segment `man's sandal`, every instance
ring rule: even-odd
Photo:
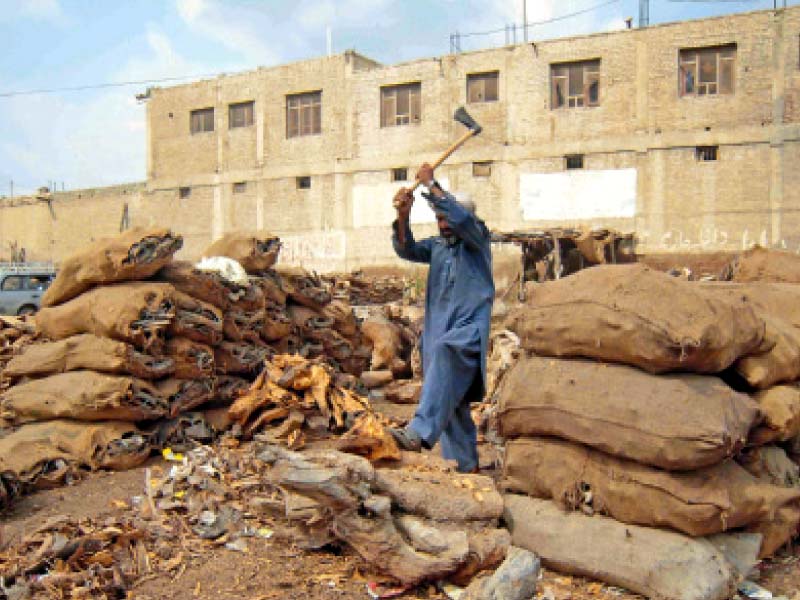
[[[422,445],[422,439],[413,430],[407,429],[389,428],[389,431],[401,449],[404,450],[417,452],[421,451]]]

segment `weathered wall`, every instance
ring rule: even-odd
[[[499,101],[466,106],[484,129],[436,173],[455,192],[472,196],[490,227],[509,231],[561,226],[613,227],[638,233],[641,253],[737,250],[756,242],[800,251],[800,18],[800,6],[487,50],[384,66],[352,52],[152,91],[148,107],[148,179],[146,185],[53,195],[54,218],[46,204],[31,202],[0,208],[0,243],[21,242],[33,256],[58,258],[91,237],[118,230],[123,207],[127,202],[130,225],[167,224],[186,237],[182,256],[195,259],[212,240],[233,229],[267,228],[285,238],[284,260],[317,269],[348,269],[371,264],[397,264],[389,243],[390,199],[400,183],[391,181],[392,167],[414,168],[424,160],[430,161],[464,130],[451,117],[453,108],[466,103],[466,76],[476,72],[499,70]],[[682,48],[737,43],[735,94],[681,98],[678,92],[678,55]],[[600,58],[600,106],[589,108],[550,110],[550,64]],[[380,86],[419,81],[422,87],[422,122],[400,127],[380,127]],[[322,90],[322,130],[319,135],[286,138],[286,94]],[[228,128],[228,104],[254,100],[256,120],[251,127]],[[216,131],[190,135],[190,110],[214,106]],[[420,236],[433,232],[426,206],[418,207],[415,229]],[[697,162],[695,146],[719,145],[718,161]],[[584,170],[565,172],[564,155],[584,154]],[[490,177],[473,177],[473,161],[493,161]],[[298,176],[311,176],[311,190],[296,189]],[[190,187],[190,197],[179,199],[179,187]],[[244,191],[234,192],[235,182],[245,182]]]

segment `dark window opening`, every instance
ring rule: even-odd
[[[718,156],[718,146],[698,146],[695,151],[696,159],[701,162],[710,161],[716,161]]]
[[[599,105],[599,83],[600,59],[594,60],[551,65],[551,108],[573,108]]]
[[[679,83],[681,96],[702,96],[734,93],[735,81],[736,53],[736,44],[702,48],[684,49],[679,52]]]
[[[467,77],[467,102],[471,103],[490,102],[498,101],[499,96],[498,89],[499,71],[470,74]]]
[[[388,86],[381,88],[381,127],[389,127],[421,122],[421,84],[416,83]]]
[[[191,134],[214,131],[214,108],[205,108],[203,109],[193,110],[190,114],[190,124]]]
[[[18,291],[23,289],[23,276],[9,276],[4,279],[1,287],[2,291]]]
[[[492,161],[481,161],[479,162],[473,162],[472,167],[472,171],[473,177],[487,177],[491,176],[492,166]]]
[[[252,126],[254,122],[254,101],[248,101],[229,105],[229,129]]]
[[[408,181],[407,168],[393,168],[391,172],[392,180],[394,182],[403,182]]]
[[[296,178],[296,185],[297,189],[303,189],[303,190],[311,188],[311,176],[300,176]]]
[[[189,187],[180,187],[179,190],[179,198],[181,199],[185,199],[190,197],[191,195],[191,188]]]
[[[584,169],[584,155],[566,155],[565,158],[565,163],[566,169],[570,170],[575,169]]]
[[[286,98],[286,110],[287,138],[321,134],[321,91],[289,95]]]
[[[233,193],[238,194],[246,192],[247,187],[247,183],[245,182],[237,182],[233,183]]]

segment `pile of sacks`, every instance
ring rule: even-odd
[[[272,269],[281,246],[278,239],[270,235],[230,234],[212,245],[205,254],[216,257],[207,268],[172,260],[183,240],[166,229],[136,230],[111,239],[99,240],[64,262],[53,284],[46,293],[36,320],[42,341],[27,346],[7,363],[1,374],[7,388],[0,397],[0,425],[8,431],[0,440],[0,472],[8,492],[0,484],[0,503],[23,490],[64,481],[78,467],[121,469],[143,462],[151,450],[181,436],[180,428],[199,425],[187,410],[225,408],[250,387],[268,359],[279,352],[324,358],[337,369],[358,376],[368,365],[372,349],[364,342],[350,306],[333,300],[316,279],[301,271],[280,275]]]
[[[800,488],[786,451],[800,431],[800,388],[772,385],[800,377],[800,353],[788,358],[785,337],[795,335],[792,309],[800,298],[800,286],[701,284],[679,280],[638,265],[598,266],[558,281],[530,287],[527,303],[510,314],[508,324],[527,353],[509,371],[499,386],[498,424],[506,443],[501,486],[506,490],[506,516],[515,544],[535,552],[554,569],[593,577],[650,596],[688,600],[727,598],[758,557],[768,557],[797,534],[800,521]],[[780,476],[768,472],[778,454],[784,461]]]

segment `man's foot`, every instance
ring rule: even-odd
[[[400,429],[398,428],[389,428],[389,431],[401,449],[409,451],[420,452],[422,447],[422,439],[415,431],[409,428]]]

